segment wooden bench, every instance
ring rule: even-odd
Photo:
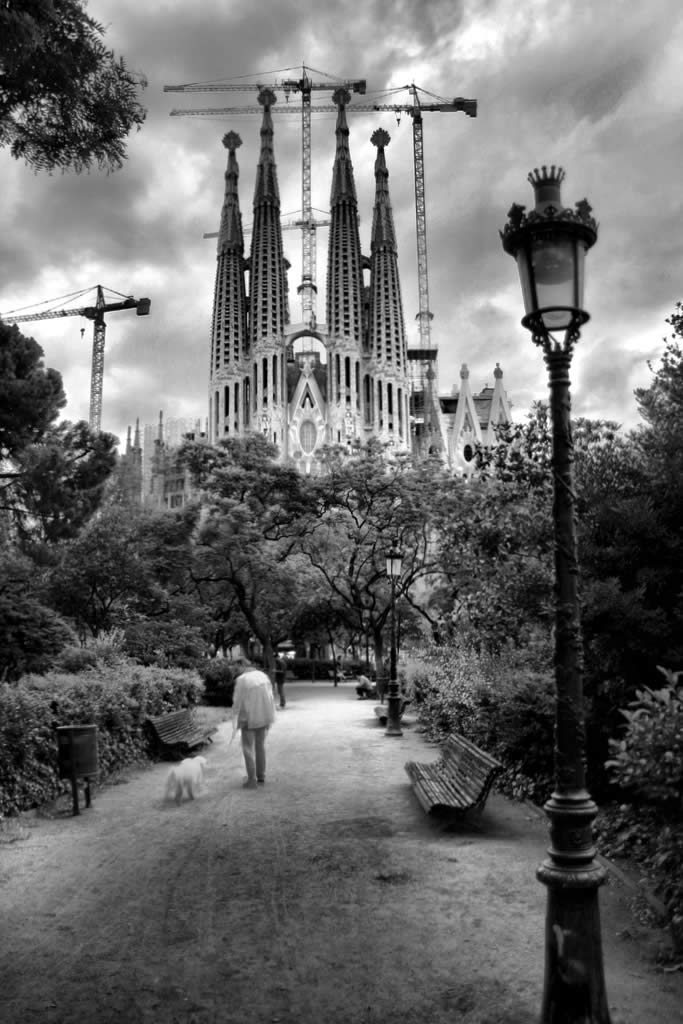
[[[194,749],[212,741],[211,736],[217,731],[216,727],[198,725],[192,712],[188,709],[182,709],[166,714],[146,719],[145,724],[154,745],[159,753],[178,758],[186,756]]]
[[[385,726],[388,720],[388,704],[375,706],[374,711],[380,725]],[[399,719],[402,719],[404,713],[407,707],[411,702],[411,698],[402,698],[399,711]]]
[[[448,808],[461,815],[471,811],[482,812],[494,779],[503,771],[504,766],[489,754],[462,736],[453,734],[447,738],[442,750],[442,758],[432,763],[406,762],[405,768],[419,802],[428,814],[437,808]]]

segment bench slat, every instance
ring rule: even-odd
[[[189,751],[207,742],[212,742],[211,738],[217,727],[203,727],[197,724],[189,709],[181,709],[161,716],[150,716],[145,722],[157,746],[163,750],[177,754]]]
[[[441,760],[430,763],[406,762],[405,768],[419,802],[428,814],[438,806],[448,807],[463,813],[471,810],[483,808],[495,778],[503,769],[503,765],[490,755],[462,736],[453,733],[444,744]]]

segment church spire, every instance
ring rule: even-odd
[[[276,101],[275,93],[270,88],[262,88],[257,99],[263,107],[260,155],[257,170],[253,206],[253,224],[250,267],[250,323],[249,334],[252,357],[254,345],[265,342],[278,342],[282,340],[288,319],[286,268],[283,252],[280,216],[280,200],[273,144],[273,127],[271,108]]]
[[[243,144],[240,136],[234,132],[229,132],[222,138],[222,144],[228,151],[228,161],[225,176],[225,189],[220,228],[218,238],[217,251],[219,255],[231,249],[242,253],[244,249],[241,217],[239,205],[238,188],[239,168],[236,156],[236,150]]]
[[[330,203],[331,219],[328,248],[327,287],[327,322],[332,345],[347,338],[359,347],[362,341],[362,303],[363,293],[362,260],[359,234],[357,200],[353,169],[349,148],[349,131],[346,115],[346,108],[351,93],[345,88],[338,88],[332,98],[338,109],[336,128],[336,153],[333,168]]]
[[[389,176],[385,158],[385,149],[391,139],[385,129],[377,129],[372,133],[371,142],[378,148],[375,164],[375,180],[376,184],[371,243],[371,267],[369,329],[371,351],[377,363],[404,373],[407,366],[406,339],[398,267],[396,238],[388,185]]]
[[[246,354],[247,332],[247,311],[245,277],[244,246],[238,192],[239,169],[236,157],[236,150],[241,144],[241,137],[236,132],[228,132],[222,139],[223,146],[228,150],[228,160],[225,175],[225,189],[217,247],[217,258],[212,325],[211,363],[210,372],[212,385],[227,372],[233,371]]]

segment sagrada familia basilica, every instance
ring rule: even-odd
[[[282,457],[310,475],[319,472],[323,447],[340,444],[353,451],[374,438],[396,452],[437,455],[456,473],[469,473],[476,443],[491,444],[496,424],[510,420],[510,409],[498,364],[493,373],[494,383],[476,394],[471,391],[467,366],[461,367],[459,389],[448,395],[438,395],[435,360],[416,392],[415,364],[409,359],[386,152],[391,137],[382,128],[373,131],[375,192],[369,255],[362,253],[359,229],[359,214],[346,111],[350,95],[343,86],[334,92],[336,145],[331,182],[325,323],[318,323],[314,313],[304,322],[290,321],[287,264],[283,249],[280,201],[271,109],[277,97],[268,87],[258,93],[262,111],[259,158],[256,171],[250,250],[246,252],[240,206],[238,152],[242,139],[232,130],[222,138],[227,154],[224,197],[217,246],[217,262],[211,330],[207,426],[200,434],[209,444],[259,431],[273,441]],[[149,488],[153,504],[179,504],[158,481]],[[154,443],[160,471],[168,450],[161,419]],[[132,444],[129,430],[127,455],[140,446],[139,427]]]

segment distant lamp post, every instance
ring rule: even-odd
[[[548,889],[545,940],[545,973],[541,1024],[610,1024],[603,965],[598,890],[606,878],[593,846],[593,822],[598,811],[588,792],[585,779],[585,720],[583,704],[583,662],[579,599],[569,375],[573,348],[589,315],[583,310],[584,254],[597,240],[597,225],[586,200],[576,203],[575,210],[563,207],[559,189],[565,174],[561,168],[543,166],[527,176],[535,191],[535,208],[526,215],[522,206],[513,205],[501,236],[503,247],[517,261],[526,313],[521,323],[531,331],[533,342],[541,347],[548,368],[553,442],[553,512],[555,543],[555,670],[556,692],[555,751],[555,789],[544,809],[549,819],[551,846],[536,875]]]
[[[400,695],[397,676],[397,651],[395,607],[396,603],[396,582],[401,579],[403,553],[398,546],[398,542],[396,539],[386,554],[386,571],[391,583],[391,632],[390,655],[390,676],[387,700],[387,721],[386,736],[401,736]]]

